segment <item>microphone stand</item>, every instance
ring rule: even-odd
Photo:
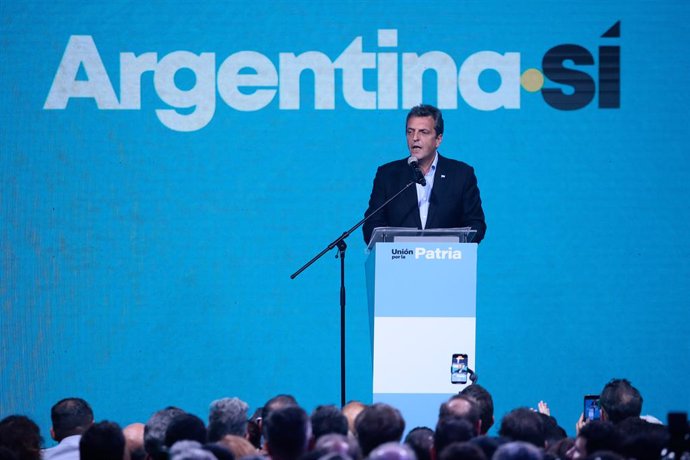
[[[289,277],[293,280],[326,253],[335,247],[339,248],[335,258],[340,258],[340,277],[341,281],[340,288],[340,340],[341,374],[341,407],[345,407],[346,401],[345,356],[345,319],[346,301],[345,278],[345,254],[347,247],[345,240],[352,233],[373,216],[380,212],[385,206],[396,198],[413,185],[417,183],[417,180],[413,180],[406,185],[398,192],[369,214],[331,243]]]

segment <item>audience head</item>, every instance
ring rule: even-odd
[[[165,444],[165,435],[170,422],[178,415],[186,413],[182,409],[170,406],[157,412],[151,416],[145,425],[144,434],[144,447],[147,454],[152,458],[157,458],[162,451]]]
[[[545,442],[546,447],[567,437],[567,434],[563,428],[558,425],[557,421],[554,417],[538,412],[538,414],[542,419]]]
[[[473,438],[469,442],[477,446],[482,449],[487,459],[491,459],[498,448],[502,445],[507,443],[508,441],[506,438],[483,435]]]
[[[294,396],[287,394],[280,394],[268,400],[262,408],[261,419],[264,423],[272,411],[278,409],[288,407],[297,407],[299,406]]]
[[[629,417],[639,417],[641,413],[643,400],[638,390],[626,379],[613,379],[603,387],[600,397],[600,404],[602,411],[602,419],[617,423]]]
[[[488,460],[483,450],[478,446],[469,442],[454,442],[444,448],[439,455],[439,460]]]
[[[125,438],[119,425],[113,422],[105,421],[94,424],[85,431],[81,437],[79,444],[79,456],[80,460],[122,460],[125,455]]]
[[[169,450],[169,460],[217,460],[216,456],[211,451],[204,449],[203,445],[197,441],[187,440],[182,440],[175,443]]]
[[[218,441],[218,442],[228,449],[233,455],[237,459],[248,456],[257,454],[257,448],[253,445],[244,437],[233,435],[227,435]]]
[[[481,434],[486,434],[493,425],[494,423],[494,408],[493,399],[490,393],[483,387],[475,383],[466,387],[460,394],[461,394],[471,399],[479,410],[481,422]]]
[[[298,458],[307,451],[308,443],[311,437],[310,427],[308,415],[301,407],[287,405],[289,406],[271,410],[267,418],[263,420],[263,434],[265,441],[266,451],[273,460],[294,460]]]
[[[207,437],[207,432],[203,420],[193,414],[183,413],[174,417],[171,421],[165,433],[165,446],[170,447],[180,440],[189,440],[196,441],[202,444],[206,443]]]
[[[434,441],[432,453],[432,458],[437,458],[446,447],[455,442],[466,442],[473,438],[476,434],[475,427],[466,419],[462,417],[450,415],[439,419],[434,433]]]
[[[543,422],[540,414],[527,408],[519,408],[511,411],[503,417],[499,431],[500,436],[505,437],[513,441],[522,441],[530,443],[540,448],[545,448],[545,439]]]
[[[66,398],[57,402],[51,409],[51,423],[52,421],[51,435],[55,440],[59,442],[66,437],[76,435],[81,435],[93,424],[94,420],[93,412],[90,406],[84,399],[78,398]]]
[[[247,440],[258,450],[261,446],[261,415],[263,411],[263,407],[258,407],[248,421],[246,428],[246,432]]]
[[[350,434],[354,436],[355,430],[355,421],[357,417],[366,407],[366,405],[358,401],[349,401],[342,409],[343,415],[347,418],[348,422],[348,429]]]
[[[465,419],[473,428],[474,436],[481,434],[481,422],[479,409],[475,402],[468,396],[459,394],[452,397],[440,406],[439,415],[439,419],[450,416],[459,417]]]
[[[514,442],[509,442],[499,447],[492,458],[492,460],[542,460],[543,456],[541,449],[530,443],[519,441],[512,441]]]
[[[362,456],[358,442],[353,437],[334,433],[321,436],[316,442],[314,450],[323,453],[336,454],[355,460],[361,460]]]
[[[407,445],[396,442],[389,442],[378,446],[368,455],[368,460],[417,460],[414,451]]]
[[[433,446],[434,438],[434,431],[427,427],[416,427],[410,431],[404,439],[404,443],[410,446],[415,453],[417,460],[431,460],[430,453]]]
[[[670,435],[666,426],[654,423],[650,423],[640,418],[634,417],[629,417],[618,424],[617,427],[621,435],[621,447],[620,451],[626,458],[635,458],[638,460],[656,460],[660,458],[662,450],[667,446],[670,439]]]
[[[245,436],[247,427],[247,417],[248,407],[247,403],[237,398],[222,398],[211,403],[209,410],[208,437],[209,442],[216,442],[226,435],[230,435]]]
[[[11,455],[20,460],[39,460],[41,457],[40,451],[42,440],[39,428],[35,422],[25,416],[19,415],[12,415],[5,418],[0,421],[0,446],[6,449],[5,455],[12,459]]]
[[[587,423],[581,428],[573,446],[567,453],[568,458],[574,460],[580,459],[599,451],[613,451],[618,452],[620,448],[621,440],[620,432],[613,423],[601,420],[595,420]]]
[[[332,405],[326,405],[322,406],[318,406],[311,415],[310,419],[311,423],[313,437],[317,440],[323,435],[333,433],[338,434],[347,435],[348,431],[348,423],[347,419],[338,408]]]
[[[396,408],[384,403],[376,403],[368,406],[358,415],[355,421],[355,431],[364,457],[368,456],[371,451],[378,446],[388,442],[400,442],[406,425],[400,412]]]
[[[128,451],[131,460],[143,460],[146,455],[144,448],[144,433],[145,425],[141,423],[133,423],[123,428],[123,434],[125,438],[126,446],[126,450]]]

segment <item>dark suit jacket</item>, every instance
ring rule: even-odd
[[[439,154],[429,206],[426,228],[442,228],[471,227],[478,232],[473,241],[478,243],[483,239],[486,229],[485,219],[474,169],[466,163],[446,158]],[[401,227],[422,228],[415,186],[411,186],[363,225],[364,240],[368,244],[375,227]],[[389,198],[399,191],[414,178],[406,159],[391,162],[379,167],[375,177],[367,211],[364,216],[369,215]]]

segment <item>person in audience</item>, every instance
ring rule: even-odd
[[[453,442],[442,450],[439,456],[439,460],[488,460],[483,450],[478,446],[470,442]]]
[[[469,442],[481,448],[485,454],[487,459],[491,459],[498,448],[505,443],[509,442],[506,438],[483,435],[471,439]]]
[[[79,445],[82,434],[94,423],[94,417],[93,412],[90,406],[84,399],[71,397],[58,401],[51,409],[51,419],[52,425],[50,431],[51,437],[58,442],[57,446],[46,449],[41,453],[44,460],[79,460]]]
[[[192,414],[184,413],[176,416],[172,419],[165,433],[165,446],[170,447],[178,441],[185,440],[191,440],[196,441],[203,445],[207,440],[207,431],[203,421],[198,417]]]
[[[481,434],[481,415],[477,404],[468,396],[459,394],[453,396],[446,402],[441,405],[439,411],[439,419],[449,416],[453,416],[462,418],[469,422],[473,429],[474,436]]]
[[[257,449],[261,449],[261,415],[263,411],[263,407],[258,407],[248,421],[246,429],[246,437],[249,442]]]
[[[267,418],[263,420],[263,434],[265,442],[265,448],[268,455],[272,460],[296,460],[306,452],[311,436],[309,417],[301,407],[293,405],[270,410]]]
[[[262,408],[261,416],[258,420],[258,423],[262,437],[264,436],[264,432],[263,425],[270,414],[274,410],[287,407],[299,407],[299,404],[294,396],[287,394],[280,394],[273,397],[266,402]]]
[[[355,422],[356,418],[366,407],[366,405],[358,401],[349,401],[342,409],[343,415],[347,418],[348,422],[348,434],[353,437],[355,436]]]
[[[312,435],[314,440],[318,440],[322,435],[334,433],[337,434],[347,435],[348,431],[348,420],[336,406],[330,405],[323,405],[317,407],[312,413],[310,418],[312,430]]]
[[[172,420],[177,416],[186,412],[181,409],[173,406],[168,407],[156,412],[151,416],[145,425],[144,434],[144,448],[149,459],[154,460],[160,459],[165,453],[165,437],[166,431]]]
[[[522,441],[530,443],[539,448],[545,448],[545,440],[544,425],[540,414],[527,408],[517,408],[506,414],[501,421],[501,425],[499,429],[499,435],[507,438],[513,441]]]
[[[543,451],[532,443],[519,441],[514,441],[501,445],[497,450],[491,460],[543,460]]]
[[[129,454],[130,460],[144,460],[146,456],[146,453],[144,449],[144,433],[145,425],[141,423],[133,423],[123,428],[123,434],[125,438],[126,445],[126,449]]]
[[[169,450],[169,460],[217,460],[216,456],[211,451],[204,449],[202,444],[196,441],[188,440],[183,440],[175,443]]]
[[[637,417],[629,417],[617,424],[621,437],[621,453],[628,458],[634,458],[638,460],[656,460],[660,458],[663,450],[668,444],[670,440],[670,435],[667,428],[663,425],[655,423],[651,423]]]
[[[481,426],[481,434],[485,435],[494,424],[494,408],[493,399],[490,393],[485,388],[480,385],[475,383],[463,389],[460,394],[470,398],[475,404],[480,412]]]
[[[11,415],[0,420],[0,446],[6,450],[5,455],[9,458],[13,457],[19,460],[39,460],[41,457],[41,446],[42,440],[38,425],[26,416],[18,415]]]
[[[414,452],[409,445],[394,442],[389,442],[381,445],[372,450],[368,457],[368,460],[417,460]]]
[[[127,460],[125,445],[125,438],[119,425],[113,422],[103,421],[91,425],[82,435],[79,442],[79,460]]]
[[[600,396],[601,416],[602,420],[607,420],[615,423],[619,423],[629,417],[640,417],[642,409],[643,398],[638,390],[626,379],[613,379],[607,383],[602,391]]]
[[[437,460],[442,450],[454,442],[466,442],[476,436],[476,425],[473,425],[466,417],[451,415],[447,415],[438,419],[434,434],[434,443],[430,455],[432,460]]]
[[[320,452],[331,454],[337,454],[355,460],[362,460],[362,455],[359,444],[353,436],[337,434],[334,433],[321,436],[316,442],[314,450]]]
[[[227,435],[245,436],[247,432],[247,425],[248,421],[247,417],[248,407],[247,403],[235,397],[236,398],[223,398],[212,402],[209,409],[208,438],[209,442],[215,442]]]
[[[433,446],[434,436],[434,431],[427,427],[416,427],[410,431],[404,439],[404,443],[410,446],[415,453],[417,460],[431,460],[431,450]]]
[[[621,442],[622,441],[620,432],[614,424],[608,421],[600,420],[595,420],[585,424],[576,437],[574,445],[566,452],[566,457],[570,460],[576,460],[585,458],[596,452],[603,451],[607,451],[620,452]]]
[[[363,456],[367,457],[372,450],[378,446],[387,442],[400,442],[405,428],[405,422],[399,410],[385,403],[377,403],[366,407],[357,417],[355,421],[355,432],[361,448]]]
[[[246,456],[255,455],[258,453],[257,448],[249,442],[246,438],[234,435],[226,435],[217,442],[228,449],[234,456],[236,460]]]

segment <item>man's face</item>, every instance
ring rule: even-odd
[[[423,164],[427,162],[430,164],[433,161],[436,150],[441,143],[442,139],[442,135],[436,135],[434,119],[430,116],[425,117],[411,117],[407,123],[406,132],[408,148],[411,155],[415,157]]]

